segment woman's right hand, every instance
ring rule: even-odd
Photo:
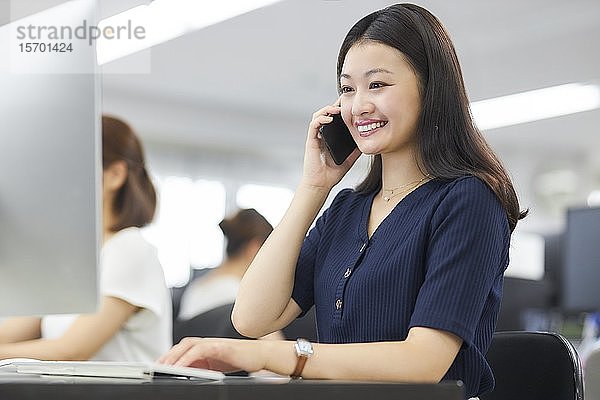
[[[263,351],[264,345],[263,341],[217,338],[185,337],[179,343],[175,345],[165,354],[160,357],[157,362],[163,364],[208,369],[226,372],[232,372],[242,370],[249,372],[256,372],[264,369],[267,361],[267,354]]]
[[[302,184],[313,188],[329,190],[341,180],[362,153],[356,148],[352,154],[340,165],[335,164],[324,143],[319,131],[321,126],[331,122],[333,119],[329,114],[339,114],[341,110],[340,104],[338,99],[335,104],[326,106],[315,112],[309,125],[305,150]]]

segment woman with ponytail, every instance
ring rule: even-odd
[[[156,205],[156,192],[147,172],[141,143],[129,126],[117,118],[104,116],[102,120],[103,214],[103,228],[100,272],[100,304],[96,314],[14,318],[0,324],[0,358],[25,357],[46,360],[153,361],[171,346],[172,327],[170,295],[165,283],[163,271],[157,257],[156,249],[143,239],[139,229],[152,221]]]
[[[196,279],[189,284],[182,296],[178,319],[187,320],[217,307],[234,303],[241,279],[258,251],[273,229],[272,225],[268,222],[264,216],[254,209],[241,209],[232,216],[222,220],[218,225],[226,240],[226,257],[222,264]]]

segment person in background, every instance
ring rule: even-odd
[[[141,143],[132,130],[125,122],[111,116],[102,116],[103,214],[103,230],[100,269],[100,304],[97,312],[93,314],[11,318],[0,324],[0,359],[22,357],[44,360],[84,360],[152,362],[171,346],[172,325],[170,295],[165,283],[164,274],[158,259],[156,249],[141,236],[140,228],[152,221],[156,206],[156,192],[147,172]]]
[[[220,222],[219,226],[226,240],[226,257],[221,265],[213,269],[191,282],[183,293],[178,318],[182,320],[187,320],[217,307],[234,303],[242,277],[258,251],[273,229],[272,225],[259,213],[254,209],[242,209],[233,216]]]
[[[264,369],[298,378],[415,382],[464,381],[466,395],[475,396],[493,389],[493,373],[485,357],[493,334],[501,302],[503,275],[507,266],[511,232],[526,213],[520,210],[516,193],[508,174],[473,122],[458,60],[448,33],[436,17],[421,7],[411,4],[395,4],[364,17],[351,28],[340,48],[337,68],[339,100],[314,112],[308,129],[302,178],[286,214],[262,247],[243,278],[232,315],[235,327],[246,336],[257,337],[280,329],[315,306],[319,343],[276,341],[229,340],[214,338],[185,338],[158,361],[168,364],[202,367],[227,371]],[[331,114],[340,114],[358,147],[341,165],[336,165],[323,146],[319,128],[332,121]],[[343,189],[308,231],[331,191],[363,152],[373,157],[370,172],[356,189]]]
[[[585,366],[585,364],[587,359],[592,352],[600,350],[600,312],[593,312],[585,315],[582,331],[581,339],[582,339],[577,349],[579,356]]]

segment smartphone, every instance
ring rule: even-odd
[[[341,165],[354,150],[357,146],[340,114],[332,114],[333,119],[330,123],[322,125],[320,129],[321,136],[336,165]]]

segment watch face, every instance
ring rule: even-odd
[[[313,354],[313,350],[312,345],[308,340],[302,339],[298,339],[296,343],[296,348],[299,355],[309,356]]]

